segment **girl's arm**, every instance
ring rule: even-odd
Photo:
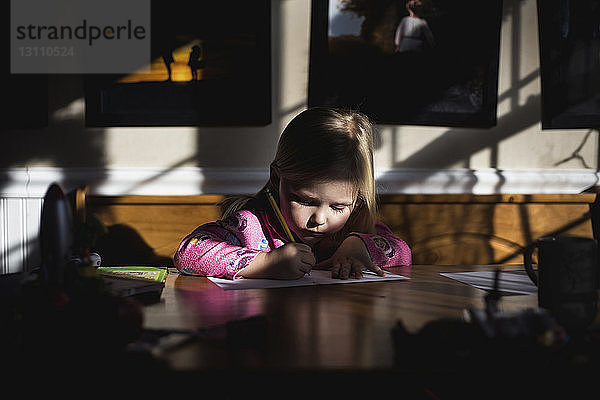
[[[301,243],[284,243],[274,239],[273,244],[276,248],[271,250],[259,219],[256,215],[246,209],[236,213],[228,219],[206,224],[199,227],[182,241],[174,257],[175,266],[185,274],[220,277],[234,279],[242,277],[253,278],[295,279],[299,278],[310,271],[315,262],[314,256],[309,246]]]
[[[412,262],[411,250],[405,241],[395,236],[391,230],[384,223],[377,222],[375,228],[376,234],[353,233],[352,235],[361,238],[370,256],[372,262],[379,267],[404,266],[410,266]]]
[[[318,263],[314,268],[323,269],[331,269],[333,278],[347,279],[352,278],[361,278],[363,269],[367,269],[381,276],[386,273],[380,268],[396,266],[411,266],[411,251],[406,243],[394,235],[388,227],[381,223],[376,223],[376,234],[353,233],[348,236],[336,250],[331,257]]]
[[[238,272],[237,276],[249,278],[288,279],[297,279],[309,273],[315,263],[315,258],[311,248],[307,245],[303,243],[288,243],[269,252],[261,252],[244,268]]]
[[[182,273],[196,275],[221,277],[231,279],[235,278],[237,273],[253,261],[257,255],[264,250],[269,251],[268,243],[264,235],[258,218],[249,211],[243,210],[226,219],[203,225],[195,229],[191,234],[184,238],[174,256],[174,264]]]

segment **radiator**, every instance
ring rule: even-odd
[[[38,238],[39,237],[42,202],[42,197],[0,197],[0,274],[28,271],[40,265],[41,259],[41,251]]]

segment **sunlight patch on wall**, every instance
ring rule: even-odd
[[[115,127],[105,129],[105,150],[107,165],[112,167],[116,166],[166,168],[174,165],[183,166],[197,166],[197,137],[198,129],[194,127]]]
[[[65,106],[60,108],[56,110],[52,113],[51,118],[54,121],[60,121],[77,120],[81,119],[85,112],[85,99],[82,97],[74,100]]]

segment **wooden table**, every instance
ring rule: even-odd
[[[394,347],[390,331],[400,320],[410,332],[417,332],[430,322],[444,318],[462,320],[464,310],[471,307],[484,308],[484,291],[439,275],[443,272],[457,272],[471,270],[493,270],[495,266],[448,266],[416,265],[411,267],[391,268],[392,272],[410,277],[411,280],[368,283],[268,289],[257,289],[225,291],[205,278],[169,274],[160,302],[145,307],[145,327],[156,329],[182,329],[200,332],[202,340],[195,344],[176,348],[164,355],[170,367],[181,371],[228,368],[234,363],[236,367],[253,367],[317,370],[327,369],[380,370],[394,366]],[[257,349],[252,343],[246,343],[243,332],[231,342],[225,339],[227,322],[251,318],[264,315],[266,323],[266,337],[250,332],[251,340],[265,341]],[[504,296],[499,304],[501,309],[537,307],[537,295]],[[517,269],[519,266],[505,266],[504,269]],[[235,348],[234,361],[231,352],[232,344]]]

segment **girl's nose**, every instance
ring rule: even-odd
[[[311,216],[308,222],[308,228],[312,228],[320,226],[325,224],[326,220],[326,218],[325,214],[322,210],[318,209]]]

